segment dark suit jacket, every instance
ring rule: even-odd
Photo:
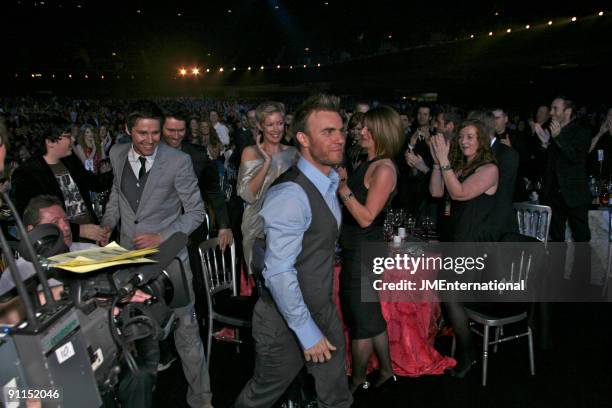
[[[53,172],[42,156],[38,156],[30,159],[14,171],[11,182],[12,192],[17,210],[21,217],[30,199],[40,195],[51,195],[56,197],[64,204],[64,196]],[[92,206],[90,191],[102,192],[111,188],[113,179],[112,172],[100,175],[96,175],[86,170],[82,162],[72,153],[71,155],[61,160],[78,187],[82,198],[86,205],[90,216],[94,223],[99,223]],[[72,236],[76,242],[79,238],[79,225],[71,223]]]
[[[250,129],[242,129],[235,133],[234,140],[235,148],[231,157],[230,156],[230,161],[237,169],[240,167],[241,157],[243,150],[248,146],[255,145],[255,142],[253,138],[253,135]]]
[[[184,142],[181,147],[182,151],[190,156],[192,161],[203,200],[209,204],[213,208],[217,229],[230,228],[230,222],[224,194],[221,190],[219,176],[216,167],[209,157],[205,148],[201,146]]]
[[[499,178],[496,196],[495,209],[493,213],[492,222],[493,239],[497,240],[507,233],[518,233],[518,223],[513,208],[513,199],[519,164],[519,154],[515,149],[502,143],[497,138],[492,147],[493,152],[496,158],[499,171]]]
[[[591,133],[588,128],[573,120],[563,128],[557,138],[551,138],[551,143],[548,149],[548,157],[543,186],[543,202],[550,202],[551,197],[556,193],[558,188],[566,204],[569,208],[590,204],[592,197],[588,185],[586,163],[591,141]]]

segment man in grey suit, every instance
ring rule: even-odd
[[[121,245],[127,248],[143,248],[157,246],[176,232],[191,233],[204,221],[204,207],[193,166],[189,156],[160,142],[163,114],[158,106],[148,101],[139,101],[130,105],[127,116],[126,131],[131,137],[133,143],[114,146],[110,153],[111,164],[115,176],[111,193],[102,224],[109,228],[119,227]],[[187,250],[183,249],[178,255],[185,267],[190,288],[191,304],[175,311],[179,321],[174,337],[177,350],[182,362],[185,376],[189,384],[187,401],[191,407],[211,407],[210,381],[194,309],[192,282]]]

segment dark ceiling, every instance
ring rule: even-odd
[[[285,1],[279,0],[172,1],[159,4],[150,1],[4,0],[1,6],[0,37],[3,43],[3,60],[0,66],[1,83],[15,89],[32,87],[18,81],[30,78],[31,73],[42,73],[41,83],[52,74],[64,79],[70,74],[77,78],[138,78],[155,79],[158,86],[175,79],[179,66],[196,66],[218,72],[218,67],[237,67],[239,71],[264,65],[271,71],[279,64],[282,68],[278,73],[230,79],[230,75],[207,84],[212,87],[229,83],[238,86],[271,84],[298,85],[313,82],[332,84],[337,87],[359,86],[363,89],[395,88],[410,91],[431,90],[436,84],[473,81],[534,83],[573,72],[580,75],[610,69],[612,55],[610,46],[612,11],[601,1],[562,2],[545,0],[536,2],[506,1],[472,2],[439,0],[434,2],[381,0],[364,2],[332,0]],[[294,72],[303,64],[309,64],[308,71]],[[319,62],[322,69],[313,69]],[[572,15],[579,20],[570,22]],[[467,40],[473,33],[476,38]]]

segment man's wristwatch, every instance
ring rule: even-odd
[[[440,165],[440,170],[444,172],[445,171],[452,170],[452,166],[450,164],[450,163],[446,165]]]

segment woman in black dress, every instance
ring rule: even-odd
[[[389,107],[382,106],[369,111],[365,114],[359,143],[367,155],[367,160],[355,169],[348,180],[344,168],[339,171],[341,180],[338,193],[344,204],[342,227],[340,242],[343,249],[343,267],[340,279],[340,297],[344,319],[350,331],[352,360],[352,378],[351,389],[353,393],[359,386],[366,391],[370,386],[366,379],[366,372],[371,352],[376,352],[380,365],[380,376],[375,387],[396,381],[392,368],[385,320],[383,318],[379,302],[362,302],[362,281],[362,266],[371,271],[371,263],[362,259],[361,246],[364,242],[384,242],[383,225],[386,212],[395,191],[397,176],[397,170],[391,158],[395,156],[403,144],[403,134],[399,114]],[[364,289],[371,291],[370,295],[377,296],[371,285],[363,284]]]
[[[490,220],[494,212],[495,200],[494,196],[498,185],[498,170],[487,133],[480,121],[468,120],[460,126],[458,136],[451,143],[441,135],[432,136],[431,150],[434,161],[433,170],[430,182],[430,190],[433,197],[443,197],[446,189],[450,198],[446,210],[450,212],[450,230],[451,242],[482,242],[491,241]],[[454,373],[458,377],[464,377],[471,367],[474,359],[474,350],[466,312],[462,304],[455,302],[445,302],[444,307],[447,315],[454,329],[457,341],[457,366]]]

